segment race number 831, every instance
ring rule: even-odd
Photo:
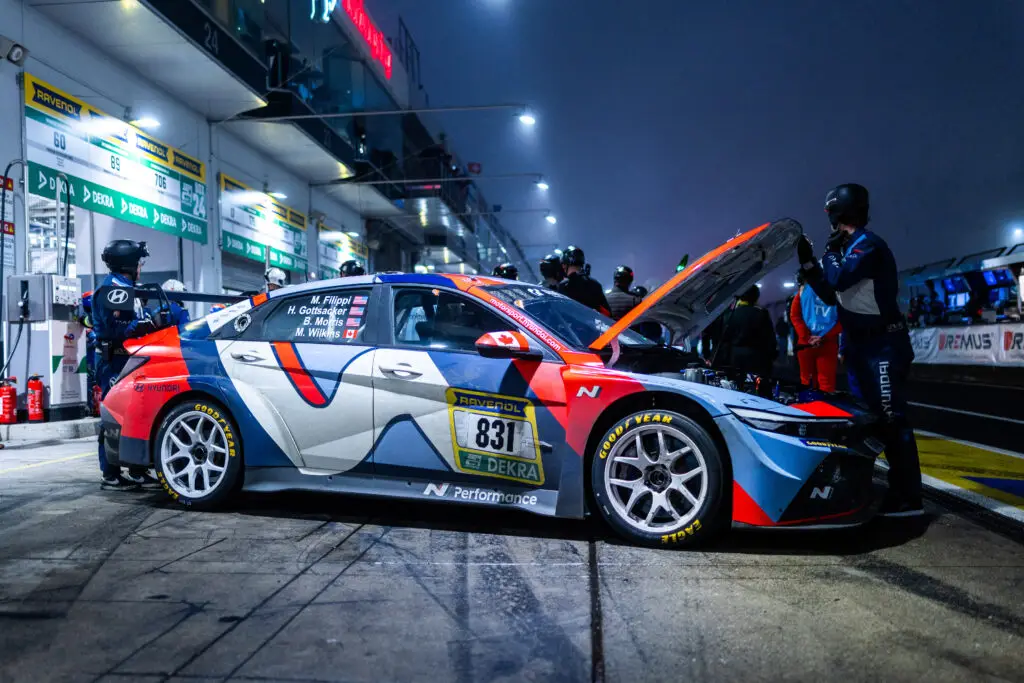
[[[451,388],[447,391],[456,468],[463,472],[512,480],[537,485],[544,481],[536,428],[536,420],[533,404],[526,399]]]

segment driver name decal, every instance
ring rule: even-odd
[[[521,398],[451,388],[446,391],[456,468],[465,473],[498,478],[536,486],[543,484],[544,476],[536,425],[535,411],[531,402]]]

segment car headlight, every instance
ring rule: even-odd
[[[122,370],[114,380],[114,385],[127,377],[143,365],[149,360],[149,357],[137,356],[130,356]]]
[[[743,423],[755,429],[804,438],[828,439],[832,437],[837,433],[850,428],[853,424],[850,420],[842,418],[818,418],[811,416],[801,416],[786,414],[735,406],[727,406],[732,413]]]

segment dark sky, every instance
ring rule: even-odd
[[[542,171],[552,184],[545,199],[526,181],[479,181],[491,201],[512,208],[551,206],[560,222],[552,228],[537,214],[510,215],[504,221],[523,244],[576,243],[584,248],[599,280],[610,286],[610,271],[620,262],[634,266],[639,281],[666,278],[683,252],[699,255],[737,232],[778,216],[793,216],[820,245],[828,229],[822,208],[824,193],[838,182],[861,182],[872,190],[874,228],[891,242],[901,268],[1024,240],[1013,236],[1015,227],[1024,227],[1024,3],[1012,0],[740,1],[705,3],[676,0],[367,0],[368,7],[385,33],[394,35],[400,13],[421,50],[424,83],[434,106],[526,101],[536,108],[539,124],[527,135],[507,112],[445,114],[438,119],[464,160],[483,162],[485,173]],[[782,273],[767,282],[765,301],[780,297]]]

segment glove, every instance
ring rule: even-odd
[[[803,235],[801,235],[797,244],[797,253],[799,262],[802,267],[805,263],[815,262],[816,260],[812,243]]]
[[[826,252],[841,253],[843,251],[849,236],[845,231],[839,230],[835,230],[829,237],[825,244]]]

